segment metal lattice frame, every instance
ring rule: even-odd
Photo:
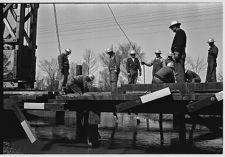
[[[5,77],[3,81],[16,81],[28,83],[32,87],[35,81],[35,73],[36,61],[35,52],[37,47],[36,44],[37,22],[37,16],[39,4],[15,4],[12,3],[8,4],[3,4],[3,26],[4,32],[3,37],[4,53],[10,52],[14,54],[14,59],[12,71],[10,77]],[[23,68],[24,62],[24,61],[31,59],[29,67],[26,63],[26,68]],[[28,74],[26,74],[29,73],[29,77]]]

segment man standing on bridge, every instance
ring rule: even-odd
[[[69,66],[68,55],[72,54],[71,53],[71,50],[69,49],[65,49],[65,52],[61,54],[58,56],[58,60],[60,75],[61,78],[59,82],[59,91],[63,93],[61,94],[65,94],[67,81],[69,73]]]
[[[113,52],[112,48],[110,48],[106,50],[106,52],[109,56],[109,64],[108,66],[110,75],[110,79],[111,91],[112,93],[116,92],[117,86],[118,78],[120,71],[120,64],[116,57],[115,53]]]
[[[136,84],[138,75],[138,71],[139,69],[139,74],[141,77],[141,68],[139,60],[135,57],[136,54],[134,50],[133,49],[130,53],[131,58],[128,58],[126,63],[126,67],[128,75],[128,84]]]
[[[206,82],[215,82],[217,81],[216,76],[216,70],[217,64],[216,60],[218,55],[218,50],[217,46],[214,45],[214,41],[215,42],[213,38],[209,38],[208,42],[206,43],[208,43],[210,47],[208,51],[208,57],[207,61],[208,61],[207,73],[206,78]]]
[[[142,66],[143,64],[149,66],[153,66],[152,75],[153,78],[154,76],[154,74],[160,70],[163,66],[164,62],[164,60],[161,56],[161,50],[157,49],[155,52],[156,57],[149,63],[141,62]]]
[[[170,26],[169,27],[175,34],[172,44],[171,48],[171,52],[174,53],[175,65],[176,81],[177,83],[181,83],[185,82],[185,76],[184,78],[185,70],[184,64],[185,62],[186,54],[185,50],[186,46],[186,35],[184,31],[180,27],[181,23],[180,23],[177,21],[172,21]]]

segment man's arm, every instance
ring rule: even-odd
[[[141,75],[142,70],[141,72],[141,68],[139,60],[137,59],[138,68]]]
[[[128,58],[126,63],[126,67],[127,73],[130,73],[130,69],[129,64],[130,66],[129,62],[129,58]]]
[[[58,58],[59,69],[62,70],[63,68],[63,56],[61,55],[59,55]]]
[[[150,67],[151,66],[153,65],[154,61],[153,59],[152,61],[148,63],[144,62],[145,65]]]
[[[214,46],[212,49],[212,51],[210,51],[210,54],[216,58],[217,58],[218,54],[218,48]]]

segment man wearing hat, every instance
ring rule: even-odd
[[[111,91],[112,93],[116,92],[118,79],[119,74],[120,70],[120,64],[118,60],[117,58],[116,60],[116,56],[112,49],[113,48],[110,48],[106,50],[106,52],[109,56],[109,65],[108,65],[110,76]]]
[[[184,31],[180,27],[181,23],[180,23],[177,21],[172,21],[170,26],[169,27],[175,34],[172,44],[171,48],[171,52],[174,53],[175,65],[176,81],[179,83],[185,82],[185,76],[184,78],[185,69],[184,65],[186,56],[185,47],[186,49],[186,35]]]
[[[59,91],[63,93],[61,94],[65,94],[67,81],[69,73],[69,66],[68,55],[72,54],[71,53],[71,50],[67,48],[63,53],[58,56],[59,71],[60,71],[61,78],[59,82]]]
[[[165,62],[164,66],[166,66],[168,63],[173,62],[174,63],[173,53],[171,51],[170,53],[169,51],[168,56],[165,60]]]
[[[163,67],[158,71],[154,74],[152,83],[154,84],[161,83],[175,83],[174,70],[174,64],[173,62],[169,62],[166,66]]]
[[[186,82],[191,83],[200,83],[201,81],[201,80],[200,76],[196,73],[190,70],[186,70],[185,75]]]
[[[128,84],[136,84],[138,75],[138,71],[139,69],[139,74],[141,77],[141,68],[139,60],[135,57],[136,54],[134,50],[133,49],[130,53],[130,55],[131,57],[127,59],[126,65],[126,69],[128,74]]]
[[[207,69],[206,82],[215,82],[217,81],[216,76],[216,70],[217,64],[216,60],[218,55],[218,50],[217,46],[214,45],[214,41],[215,42],[213,38],[209,38],[208,42],[206,43],[208,43],[210,47],[208,51],[208,60],[207,58],[208,65]]]
[[[150,66],[148,67],[153,66],[152,74],[152,78],[156,72],[160,70],[163,66],[164,60],[161,56],[161,52],[158,48],[155,52],[156,57],[149,63],[141,62],[142,66],[143,64],[148,66]]]
[[[76,93],[83,94],[83,93],[88,91],[88,83],[92,82],[94,80],[95,76],[92,74],[88,74],[90,75],[80,75],[73,77],[72,78],[69,82],[66,87],[67,87],[66,90],[67,93]]]

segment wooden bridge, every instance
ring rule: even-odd
[[[109,92],[90,92],[82,95],[76,94],[58,95],[54,92],[42,91],[4,91],[4,110],[13,109],[21,123],[26,119],[22,114],[21,109],[51,110],[55,111],[61,115],[65,111],[77,111],[77,113],[84,111],[115,112],[123,112],[146,113],[152,113],[171,114],[178,115],[179,119],[178,121],[179,127],[179,137],[181,142],[185,142],[186,137],[185,136],[186,129],[185,128],[185,114],[189,114],[194,119],[193,124],[200,123],[206,126],[211,130],[219,132],[223,130],[212,124],[209,124],[202,119],[199,115],[219,115],[222,119],[223,111],[223,83],[190,83],[176,84],[172,83],[158,84],[148,84],[122,85],[117,92],[112,94]],[[29,135],[32,133],[27,133],[30,124],[26,122],[27,126],[25,130],[30,140],[35,141],[35,136]],[[24,129],[24,124],[21,124]]]

